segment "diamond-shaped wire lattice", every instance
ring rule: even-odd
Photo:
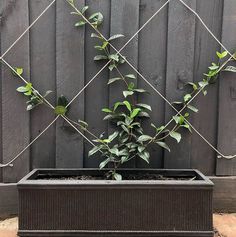
[[[148,24],[162,9],[168,5],[171,0],[167,0],[137,31],[119,50],[115,47],[109,42],[110,47],[125,60],[128,65],[162,98],[176,113],[176,115],[181,115],[181,112],[186,108],[188,104],[192,102],[204,88],[203,88],[196,93],[181,110],[178,111],[171,103],[168,99],[163,96],[134,66],[120,53]],[[57,115],[53,120],[45,129],[43,129],[41,133],[37,136],[22,150],[10,161],[6,164],[0,164],[0,167],[11,166],[14,161],[26,150],[57,121],[60,116],[81,135],[85,139],[92,145],[95,146],[93,142],[89,139],[72,123],[70,119],[63,115]],[[34,25],[44,14],[55,2],[57,0],[53,0],[42,12],[29,26],[14,42],[2,55],[0,58],[0,60],[10,68],[10,70],[15,71],[14,67],[9,64],[4,58],[4,57],[20,40]],[[180,2],[190,11],[195,15],[210,34],[223,49],[227,51],[230,56],[226,63],[233,58],[235,59],[235,56],[229,52],[226,48],[217,38],[208,27],[199,15],[190,7],[182,0],[175,0]],[[196,133],[214,150],[222,157],[230,159],[236,157],[236,155],[224,155],[207,140],[185,117],[185,120]],[[108,61],[89,81],[70,101],[67,106],[69,106],[97,77],[105,68],[109,65],[110,61]],[[107,41],[107,40],[98,29],[93,26],[78,9],[75,9],[80,16],[98,33]],[[54,107],[49,101],[45,100],[45,101],[52,110]],[[163,129],[167,127],[173,120],[172,118],[164,127]],[[18,76],[26,83],[28,82],[20,75]],[[219,70],[220,71],[224,65],[222,65]]]

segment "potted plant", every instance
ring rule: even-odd
[[[115,102],[113,106],[101,109],[105,114],[104,120],[109,120],[113,130],[110,135],[102,134],[98,137],[89,130],[89,125],[84,121],[74,121],[67,117],[67,99],[61,96],[55,109],[56,114],[66,118],[83,131],[88,133],[94,137],[93,142],[97,144],[89,151],[89,157],[100,151],[102,159],[99,169],[35,169],[18,183],[19,197],[19,236],[28,236],[32,237],[41,236],[118,236],[160,236],[164,237],[171,236],[192,237],[196,236],[213,237],[212,214],[212,199],[213,183],[198,170],[136,169],[122,169],[123,165],[135,159],[141,159],[148,163],[150,155],[148,149],[153,143],[169,151],[170,149],[166,142],[167,138],[171,138],[180,143],[182,130],[186,129],[192,132],[187,120],[191,112],[198,112],[197,108],[190,104],[192,97],[197,93],[202,92],[206,95],[206,87],[215,81],[219,72],[223,69],[232,71],[232,67],[226,67],[227,60],[221,67],[218,63],[212,63],[203,80],[198,83],[187,83],[186,87],[188,91],[181,100],[172,103],[185,114],[173,116],[173,126],[158,126],[153,123],[149,125],[153,127],[153,134],[146,134],[142,126],[144,120],[149,120],[151,109],[150,105],[138,102],[136,98],[147,91],[136,86],[136,77],[133,73],[123,71],[122,65],[127,60],[118,53],[111,52],[109,46],[111,42],[125,36],[118,34],[106,39],[97,30],[102,23],[103,17],[100,12],[95,13],[86,18],[88,6],[84,7],[79,11],[72,0],[67,0],[73,9],[72,13],[81,18],[74,26],[81,27],[88,23],[97,31],[90,36],[97,38],[98,44],[94,46],[100,53],[94,57],[95,61],[106,60],[109,64],[109,69],[115,76],[107,81],[109,86],[114,86],[118,83],[122,83],[124,88],[121,92],[123,99]],[[27,85],[16,89],[30,98],[28,102],[28,110],[33,109],[36,105],[45,103],[44,97],[40,97],[37,91],[33,89],[32,84],[28,83]],[[217,53],[220,60],[227,56],[227,52]]]

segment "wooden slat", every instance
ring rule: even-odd
[[[109,75],[108,70],[109,69],[105,69],[90,85],[85,92],[86,97],[85,106],[86,109],[85,114],[85,121],[89,124],[89,128],[94,134],[99,135],[106,131],[107,134],[107,122],[103,121],[104,114],[101,109],[108,106],[108,88],[107,83]],[[91,38],[91,33],[95,31],[88,25],[86,28],[86,42],[85,49],[86,55],[85,60],[86,68],[85,66],[86,74],[85,79],[86,83],[99,71],[101,67],[101,63],[95,62],[93,60],[94,56],[100,53],[93,48],[96,43],[100,43],[97,39]],[[95,12],[101,12],[104,17],[104,21],[102,25],[99,29],[105,37],[109,37],[110,21],[110,1],[108,0],[92,1],[94,0],[87,0],[85,5],[89,5],[88,16]],[[92,146],[85,141],[84,167],[98,167],[101,161],[101,157],[100,153],[98,153],[92,157],[88,157],[88,153]],[[95,139],[91,137],[87,135],[91,139]]]
[[[56,2],[56,76],[57,96],[63,95],[67,97],[70,101],[76,94],[84,85],[84,31],[73,26],[77,19],[77,17],[69,13],[73,11],[66,1],[61,0]],[[83,167],[83,138],[69,125],[61,119],[61,120],[57,122],[56,139],[56,167]],[[76,99],[70,107],[69,116],[72,120],[84,119],[84,97],[82,96]],[[80,7],[84,6],[84,0],[79,0],[74,2]]]
[[[189,81],[193,81],[194,55],[195,27],[195,18],[192,13],[185,8],[180,2],[175,1],[171,1],[169,5],[168,34],[168,46],[167,61],[166,84],[166,96],[169,101],[175,101],[179,99],[184,95],[185,91],[183,87],[184,84]],[[176,141],[168,139],[171,149],[171,152],[165,152],[164,163],[164,168],[186,168],[190,167],[191,159],[191,135],[187,132],[183,132],[183,138],[181,143],[177,145]],[[166,110],[165,114],[166,118],[166,123],[175,114],[168,104],[166,104]],[[187,2],[188,5],[194,9],[196,9],[196,0],[192,0]]]
[[[217,142],[217,128],[218,106],[218,87],[219,83],[209,86],[208,93],[205,97],[202,93],[198,95],[192,104],[199,108],[199,112],[193,116],[193,124],[215,147]],[[194,61],[195,62],[194,73],[194,81],[197,82],[203,79],[203,73],[207,72],[208,68],[207,68],[213,61],[217,62],[218,60],[215,52],[220,50],[220,46],[207,31],[198,19],[196,22],[195,56]],[[191,164],[192,168],[197,168],[207,175],[215,175],[215,152],[193,131],[192,137]],[[221,37],[221,26],[222,18],[223,0],[211,0],[207,1],[201,0],[197,2],[197,11],[219,40]]]
[[[213,176],[214,177],[209,177],[214,184],[213,201],[213,208],[215,212],[219,212],[234,213],[236,212],[236,176],[219,177]]]
[[[26,98],[15,91],[17,87],[24,84],[21,80],[14,77],[8,67],[4,66],[2,72],[2,133],[3,140],[2,141],[2,148],[3,162],[7,162],[22,150],[29,142],[29,112],[26,111]],[[13,3],[9,2],[10,6],[6,8],[7,12],[2,20],[1,31],[2,32],[1,39],[1,46],[2,52],[6,50],[20,35],[25,30],[29,24],[28,19],[28,0],[21,0]],[[28,32],[4,58],[13,66],[19,66],[24,68],[24,77],[29,80],[29,43]],[[29,150],[27,150],[14,164],[12,168],[8,167],[3,169],[3,182],[16,182],[29,171]],[[6,5],[7,1],[1,1]]]
[[[17,190],[16,183],[6,184],[0,183],[0,218],[5,218],[11,216],[9,215],[14,215],[18,214],[18,194]]]
[[[46,97],[54,104],[53,98],[56,97],[55,84],[55,72],[56,72],[55,55],[55,3],[40,19],[32,28],[30,31],[30,47],[31,69],[31,80],[33,84],[41,93],[45,93],[48,89],[53,91],[53,95]],[[55,167],[55,126],[52,126],[49,130],[34,143],[31,148],[31,168],[46,167]],[[31,137],[34,138],[54,119],[54,111],[45,106],[39,106],[33,110],[31,114]],[[30,17],[30,23],[50,4],[51,0],[44,1],[29,1]]]
[[[229,154],[236,154],[236,125],[235,121],[236,115],[236,85],[235,74],[231,73],[222,73],[220,79],[219,102],[218,142],[218,148],[222,153]],[[235,51],[235,40],[236,30],[235,26],[236,20],[235,15],[236,9],[236,5],[234,0],[228,0],[224,2],[223,22],[222,31],[222,42],[233,54]],[[221,159],[217,159],[217,169],[216,171],[217,175],[236,175],[236,159],[230,160]],[[231,63],[228,65],[232,65],[236,66],[236,64]]]
[[[125,35],[125,37],[113,42],[114,46],[119,49],[135,34],[139,27],[139,0],[111,0],[111,14],[110,31],[110,35],[121,34]],[[137,68],[138,64],[138,36],[136,36],[127,46],[121,53],[128,59],[133,66]],[[109,91],[109,105],[112,106],[115,102],[119,101],[123,101],[124,99],[122,92],[125,88],[122,83],[117,83],[110,86]],[[136,74],[133,70],[129,65],[125,64],[120,67],[120,70],[125,74]],[[135,162],[130,161],[129,165],[133,167],[135,166]],[[114,69],[114,73],[110,73],[110,77],[117,76]],[[109,133],[113,133],[111,127],[109,127]]]
[[[144,77],[148,79],[153,86],[159,91],[163,94],[165,94],[165,80],[166,60],[167,38],[167,13],[168,7],[167,7],[161,11],[140,33],[139,38],[139,70]],[[139,79],[139,87],[145,89],[151,93],[143,96],[139,98],[140,103],[145,103],[151,105],[152,109],[151,115],[151,119],[146,122],[144,126],[145,131],[149,134],[153,134],[153,129],[150,125],[150,121],[157,125],[165,124],[164,115],[165,104],[162,98],[161,98],[142,79]],[[140,3],[140,28],[166,1],[146,0],[142,0]],[[150,167],[162,167],[163,157],[163,153],[162,149],[155,145],[150,148],[151,155],[150,162]],[[140,168],[146,165],[144,162],[138,161],[137,164]]]
[[[2,22],[3,18],[3,10],[4,12],[6,2],[3,2],[0,6],[0,16],[1,14],[0,23],[0,45],[1,45],[2,32],[1,27]],[[0,150],[2,150],[2,138],[3,140],[2,135],[2,103],[0,103]],[[0,61],[0,73],[2,79],[2,65]],[[0,169],[0,182],[2,182],[2,169]],[[0,152],[0,163],[2,163],[2,152]],[[0,91],[2,92],[2,83],[0,83]],[[2,49],[0,46],[0,54],[1,56],[3,52],[2,53]],[[2,94],[1,92],[0,95],[0,101],[2,101]]]

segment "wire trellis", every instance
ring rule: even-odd
[[[155,17],[168,5],[170,1],[178,1],[182,4],[197,17],[202,24],[209,33],[215,40],[231,57],[217,70],[219,71],[223,68],[226,63],[232,59],[236,60],[235,55],[230,52],[217,38],[212,32],[195,10],[194,10],[189,6],[182,0],[168,0],[138,29],[135,33],[119,50],[111,44],[101,32],[95,27],[90,22],[77,8],[75,9],[80,16],[100,35],[107,41],[112,49],[125,60],[125,62],[155,91],[176,113],[176,115],[181,115],[181,113],[199,94],[204,88],[204,87],[195,94],[185,105],[182,109],[178,111],[167,98],[160,93],[131,63],[121,53],[126,47]],[[87,141],[93,146],[96,145],[87,137],[71,122],[69,118],[63,115],[57,115],[31,142],[8,162],[5,164],[0,164],[0,168],[9,166],[13,166],[13,162],[17,159],[35,142],[61,117],[63,119],[72,127]],[[31,24],[27,28],[11,45],[1,56],[0,59],[9,69],[16,73],[14,67],[7,62],[4,58],[5,56],[20,40],[47,11],[55,2],[57,0],[53,0]],[[225,155],[210,143],[185,117],[184,119],[189,125],[207,144],[209,146],[218,154],[218,158],[222,158],[231,159],[236,157],[236,155]],[[110,64],[111,60],[109,60],[84,86],[71,100],[68,104],[67,107],[90,85],[105,68]],[[44,98],[45,103],[53,110],[56,108],[48,101]],[[163,128],[159,133],[167,127],[173,120],[173,118],[168,121]],[[25,83],[28,82],[19,74],[20,79]],[[43,96],[39,93],[37,94],[43,98]]]

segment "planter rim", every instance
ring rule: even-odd
[[[170,172],[179,172],[177,171],[186,172],[193,172],[200,177],[200,180],[192,180],[194,181],[188,180],[123,180],[119,181],[113,180],[46,180],[48,179],[42,180],[36,180],[32,178],[40,172],[58,172],[62,171],[66,172],[77,171],[84,171],[82,172],[91,171],[97,171],[100,169],[88,168],[42,168],[38,169],[33,170],[19,181],[17,185],[19,189],[22,186],[48,186],[50,189],[53,185],[58,187],[67,185],[68,187],[73,186],[81,186],[81,187],[85,186],[89,187],[96,186],[96,187],[103,186],[108,186],[119,187],[123,186],[128,188],[130,185],[134,186],[159,186],[157,187],[164,186],[162,187],[169,186],[174,186],[181,187],[179,186],[187,187],[191,188],[193,186],[209,187],[214,185],[212,181],[198,170],[196,169],[141,169],[137,168],[121,169],[123,171],[134,171],[141,172],[139,171],[146,172],[144,171],[151,172],[161,172],[165,171]]]

